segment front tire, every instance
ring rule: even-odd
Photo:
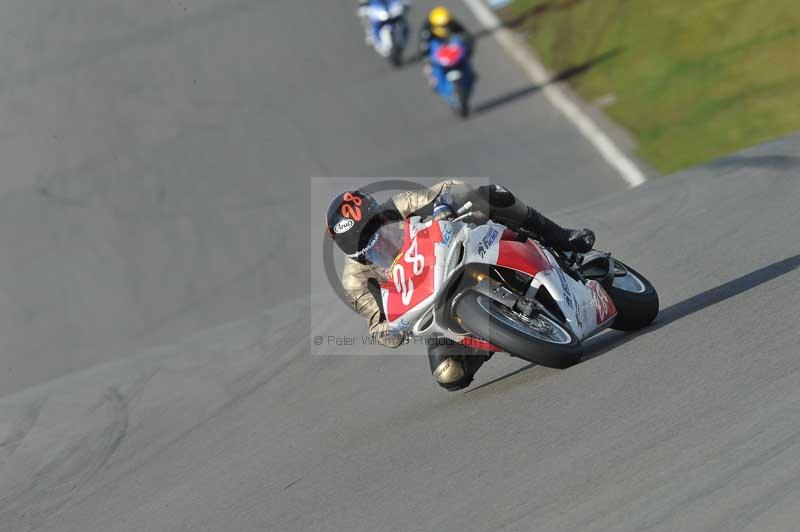
[[[581,359],[582,351],[580,342],[576,336],[554,316],[542,308],[536,316],[528,317],[482,294],[469,290],[458,298],[455,310],[465,329],[512,355],[537,364],[553,368],[562,369],[576,364]]]
[[[470,113],[469,99],[467,93],[467,92],[462,83],[458,83],[456,87],[457,100],[458,102],[457,108],[457,112],[460,117],[464,119],[468,118]]]
[[[654,321],[659,311],[659,300],[657,292],[651,283],[643,276],[635,270],[615,259],[615,275],[612,286],[604,288],[617,308],[618,314],[610,328],[623,331],[633,331],[644,328]],[[624,276],[617,275],[622,272],[626,272]]]
[[[407,43],[409,29],[405,19],[399,19],[392,28],[392,42],[393,44],[389,56],[389,61],[391,65],[397,68],[401,67],[404,62],[404,50]]]
[[[403,48],[396,45],[392,47],[389,56],[389,61],[391,65],[397,68],[401,67],[403,63]]]

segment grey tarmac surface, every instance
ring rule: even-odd
[[[155,0],[98,2],[86,0],[14,0],[4,3],[0,24],[0,154],[4,170],[0,189],[0,396],[158,344],[173,342],[195,331],[251,315],[280,301],[302,296],[310,272],[306,236],[309,229],[309,179],[313,176],[490,176],[550,212],[625,187],[582,137],[556,113],[490,37],[480,38],[475,62],[481,78],[475,97],[476,116],[463,124],[428,90],[418,62],[396,72],[366,46],[350,0]],[[469,26],[478,29],[466,8],[458,2],[448,2]],[[415,28],[432,2],[417,2],[412,13]],[[313,213],[314,228],[323,215]]]
[[[651,329],[632,336],[611,332],[590,343],[585,362],[563,371],[534,367],[498,354],[488,362],[467,392],[446,393],[432,382],[423,356],[309,356],[308,307],[329,305],[332,314],[342,308],[327,294],[283,303],[256,316],[211,329],[179,343],[72,374],[0,399],[0,530],[107,531],[221,530],[232,531],[384,531],[453,530],[478,531],[789,531],[800,520],[800,354],[797,348],[797,312],[800,307],[800,249],[796,228],[800,222],[800,137],[795,135],[564,213],[567,220],[586,220],[599,231],[602,243],[650,277],[660,291],[663,311]],[[341,312],[324,324],[329,334],[341,334]]]

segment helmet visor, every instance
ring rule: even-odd
[[[390,270],[395,260],[402,250],[405,236],[405,225],[402,221],[384,226],[373,236],[364,254],[365,261],[370,263],[382,271],[387,272]]]

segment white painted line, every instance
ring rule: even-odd
[[[487,29],[493,30],[494,37],[505,50],[525,71],[534,82],[542,87],[542,91],[551,104],[576,126],[579,131],[598,151],[605,160],[610,164],[631,187],[639,186],[646,181],[645,176],[632,160],[623,153],[610,138],[594,121],[566,96],[556,83],[551,83],[551,78],[544,67],[530,52],[525,45],[519,42],[511,31],[502,27],[501,22],[492,10],[484,4],[483,0],[463,0],[481,24]]]

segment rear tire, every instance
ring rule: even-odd
[[[627,331],[633,331],[644,328],[652,323],[658,315],[659,309],[659,300],[657,292],[651,283],[643,276],[635,270],[615,259],[615,262],[627,270],[634,280],[626,282],[620,282],[619,278],[615,277],[614,286],[604,287],[617,309],[618,314],[611,327],[616,330]],[[623,289],[626,284],[629,289]]]
[[[537,318],[525,320],[522,315],[482,294],[470,290],[460,296],[456,305],[455,312],[462,322],[465,329],[512,355],[537,364],[553,368],[562,369],[576,364],[581,358],[582,350],[580,342],[574,334],[545,309]],[[555,341],[547,341],[542,337],[551,337]],[[549,328],[554,332],[546,332]]]
[[[461,118],[468,118],[470,113],[469,100],[465,89],[461,83],[459,83],[456,88],[458,104],[457,110],[458,114]]]
[[[394,46],[391,51],[389,57],[389,61],[391,65],[397,68],[401,67],[403,63],[403,49],[398,46]]]

